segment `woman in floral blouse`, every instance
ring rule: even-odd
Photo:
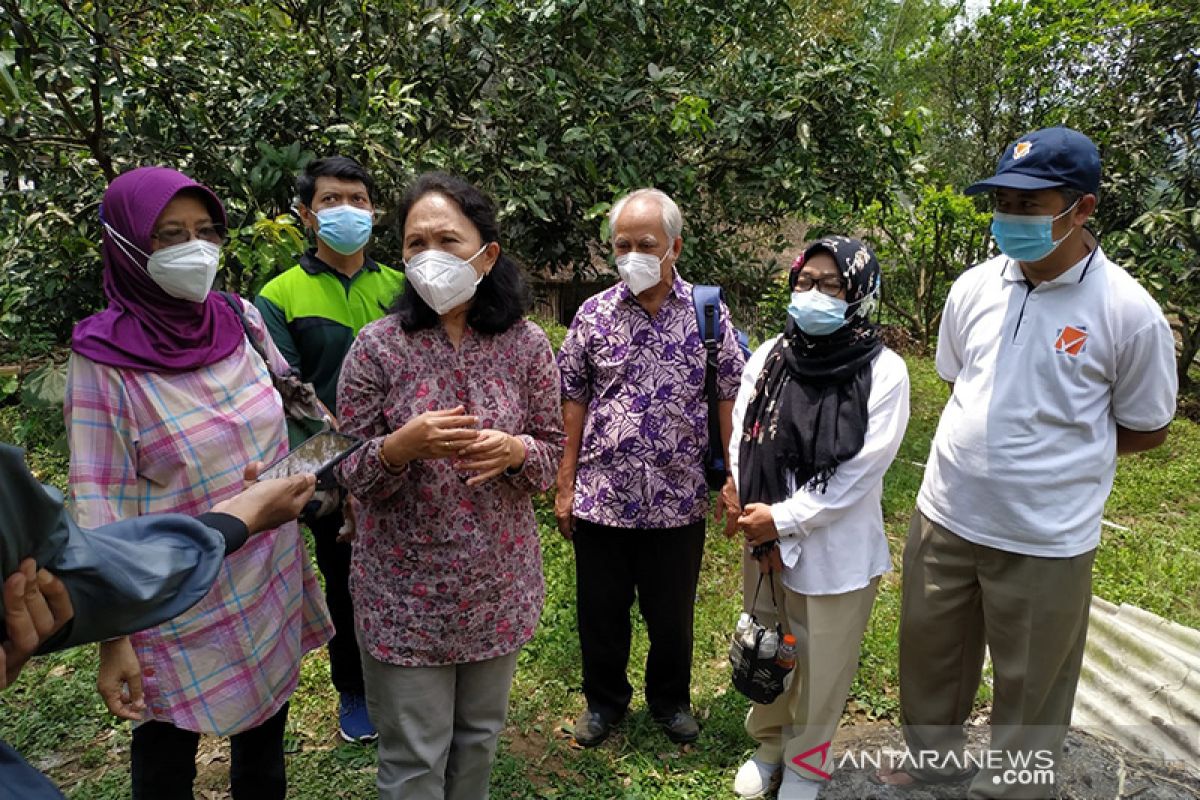
[[[517,265],[501,253],[493,203],[479,191],[456,177],[427,173],[410,188],[400,206],[407,285],[392,314],[364,328],[348,354],[340,379],[338,401],[343,431],[369,440],[341,466],[343,481],[361,503],[350,578],[370,716],[380,732],[378,784],[381,798],[484,798],[520,647],[532,637],[544,598],[539,542],[530,495],[552,485],[564,443],[557,368],[546,334],[524,318],[530,294]]]

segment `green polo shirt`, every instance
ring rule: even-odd
[[[300,257],[298,264],[267,283],[255,300],[275,344],[290,364],[300,372],[302,379],[312,383],[320,399],[336,414],[336,393],[342,363],[356,335],[367,324],[385,315],[404,285],[403,273],[367,258],[362,268],[351,278],[346,278],[316,256],[314,248]]]

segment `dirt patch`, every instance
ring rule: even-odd
[[[896,352],[905,355],[926,356],[930,354],[929,348],[925,347],[913,334],[902,326],[893,324],[881,324],[879,327],[880,337],[886,346]]]
[[[1177,409],[1177,416],[1181,418],[1186,418],[1194,422],[1200,423],[1200,386],[1197,386],[1194,394],[1181,393],[1178,398]]]
[[[563,729],[572,723],[566,719],[557,726],[553,737],[548,737],[539,732],[524,732],[513,726],[508,726],[502,735],[507,753],[523,763],[525,774],[534,785],[541,788],[550,786],[549,776],[553,775],[561,780],[572,783],[579,781],[579,771],[565,761],[564,756],[573,748],[573,740]]]

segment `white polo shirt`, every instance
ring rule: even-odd
[[[952,285],[941,322],[935,365],[941,377],[955,386],[940,419],[917,502],[925,516],[971,542],[1015,553],[1048,557],[1072,557],[1092,550],[1099,544],[1101,515],[1112,486],[1117,458],[1116,425],[1144,433],[1164,428],[1174,416],[1177,387],[1173,336],[1159,306],[1130,275],[1107,259],[1099,247],[1059,277],[1032,287],[1016,262],[1000,255],[969,270]]]

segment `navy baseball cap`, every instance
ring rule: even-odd
[[[1010,188],[1020,190],[1036,190],[1056,188],[1069,188],[1091,194],[1098,194],[1100,181],[1100,158],[1096,145],[1083,133],[1064,127],[1053,127],[1035,131],[1022,137],[1008,147],[1000,159],[994,176],[971,185],[964,190],[964,194],[973,195],[999,188]]]

